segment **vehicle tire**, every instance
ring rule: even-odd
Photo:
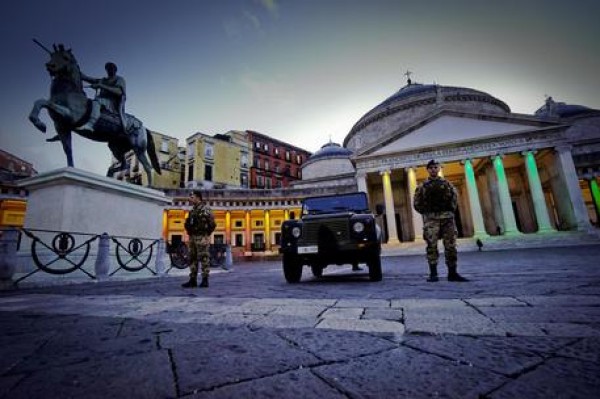
[[[370,281],[380,281],[382,280],[382,276],[381,261],[379,253],[372,255],[370,259],[367,261],[367,265],[369,269],[369,277]]]
[[[284,254],[283,259],[283,270],[285,279],[289,283],[297,283],[300,281],[302,273],[302,265],[298,262],[297,258],[292,255],[288,254]]]
[[[189,250],[187,246],[183,241],[178,246],[169,253],[170,258],[172,267],[173,266],[179,269],[184,269],[189,267],[189,262],[190,258]]]
[[[311,265],[311,267],[312,273],[314,277],[322,277],[324,267],[320,265]]]

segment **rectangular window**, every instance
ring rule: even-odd
[[[263,227],[264,224],[262,220],[255,220],[255,227]]]
[[[240,162],[242,167],[247,168],[248,166],[248,154],[246,153],[242,153],[241,156],[241,162]]]
[[[223,244],[225,243],[224,239],[224,235],[222,234],[214,234],[213,239],[214,237],[214,244]]]
[[[214,157],[214,153],[213,144],[211,143],[205,143],[204,154],[205,158],[207,158],[211,159]]]
[[[190,163],[188,166],[188,181],[193,181],[194,179],[194,163]]]
[[[239,228],[243,228],[243,221],[241,220],[235,220],[234,225],[234,227]]]
[[[243,238],[243,234],[235,234],[235,240],[234,240],[236,248],[237,247],[241,247],[244,245]]]
[[[247,174],[243,173],[245,174],[241,174],[240,177],[241,186],[247,188],[248,186],[248,178]]]
[[[267,189],[271,189],[272,187],[272,183],[271,178],[266,178],[266,187]]]
[[[290,152],[288,151],[285,152],[285,157],[286,161],[290,161]]]
[[[275,235],[275,244],[277,245],[281,245],[281,234],[280,232],[276,232]]]
[[[269,168],[269,164],[268,160],[265,160],[264,162],[264,166],[265,170],[267,170],[268,172]]]
[[[213,177],[213,169],[212,165],[205,165],[205,173],[204,180],[208,181],[212,181]]]
[[[169,151],[169,141],[167,138],[163,138],[161,142],[161,147],[160,151],[166,153],[170,152]]]

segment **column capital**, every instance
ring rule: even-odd
[[[389,169],[384,169],[386,170],[379,171],[379,173],[381,176],[385,175],[389,175],[391,174],[391,170]]]
[[[459,161],[461,165],[466,165],[467,163],[467,162],[471,164],[472,164],[472,159],[469,157]]]
[[[554,147],[554,150],[557,152],[562,153],[569,152],[573,149],[572,145],[564,144],[562,145],[558,145]]]
[[[538,153],[538,150],[534,150],[530,149],[529,150],[525,150],[520,152],[521,155],[526,156],[530,153],[534,155]]]
[[[490,159],[494,160],[499,158],[501,159],[505,157],[505,154],[503,153],[497,153],[497,154],[490,156]]]

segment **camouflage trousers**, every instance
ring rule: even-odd
[[[437,265],[439,256],[438,247],[438,240],[442,239],[444,247],[445,259],[446,264],[449,268],[456,267],[457,263],[457,251],[456,242],[457,232],[454,218],[443,218],[439,219],[429,219],[424,221],[423,230],[423,237],[427,244],[426,255],[428,264],[433,265]]]
[[[198,263],[201,262],[201,271],[202,277],[208,277],[210,270],[210,257],[209,253],[210,241],[210,236],[190,236],[189,246],[190,252],[190,279],[196,279],[198,275]]]

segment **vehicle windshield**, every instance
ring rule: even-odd
[[[357,193],[350,195],[343,195],[331,197],[322,197],[308,198],[304,200],[302,212],[303,215],[311,215],[332,213],[341,212],[368,212],[368,206],[365,193]]]

